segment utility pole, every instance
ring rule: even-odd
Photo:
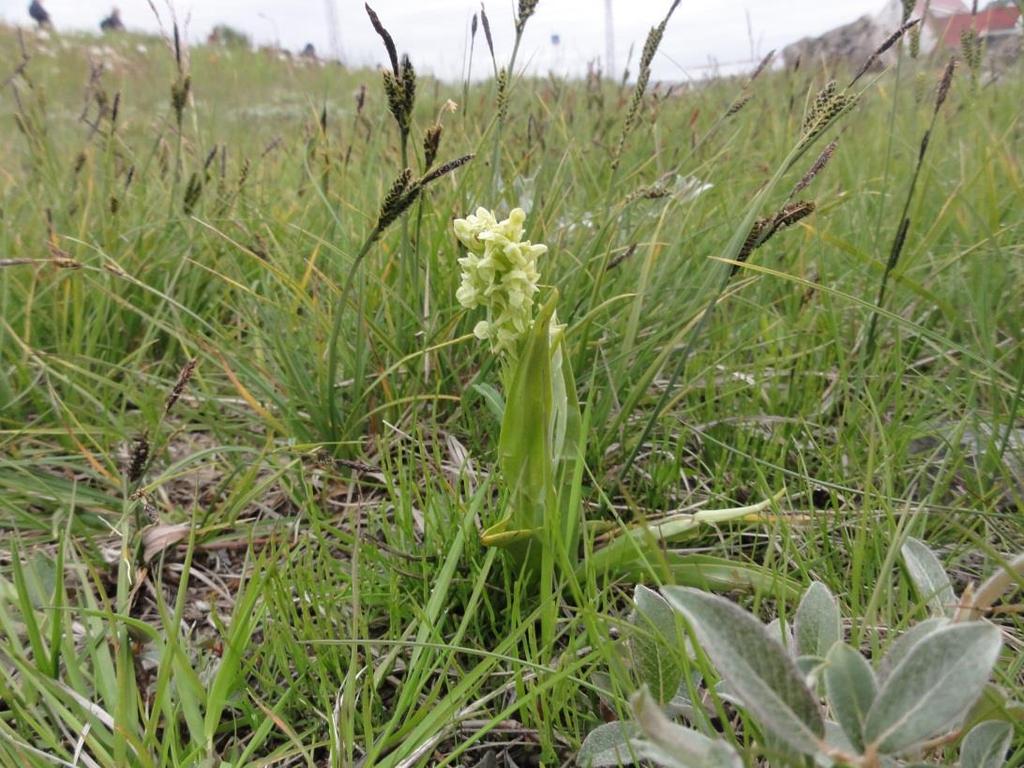
[[[340,38],[335,0],[325,0],[326,20],[330,48],[332,57],[336,60],[340,62],[342,57]]]
[[[605,47],[606,45],[605,58],[606,76],[614,80],[618,75],[615,68],[614,26],[612,8],[612,0],[605,0]]]

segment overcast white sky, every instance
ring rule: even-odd
[[[753,59],[794,40],[880,10],[886,0],[683,0],[669,27],[655,67],[655,78],[672,80],[699,77],[712,59],[722,64]],[[213,25],[221,21],[243,29],[260,43],[277,41],[294,50],[311,41],[322,53],[330,50],[325,7],[329,0],[173,0],[180,19],[189,19],[190,39],[203,39]],[[447,77],[460,76],[470,17],[480,6],[473,0],[371,0],[373,6],[392,33],[400,50],[409,53],[418,69]],[[542,0],[528,26],[520,61],[529,61],[536,70],[582,71],[587,61],[604,55],[604,0]],[[613,0],[617,71],[623,68],[631,44],[641,47],[647,31],[666,12],[671,0]],[[383,61],[383,50],[368,22],[360,0],[335,0],[343,58],[352,64],[375,64]],[[43,0],[58,28],[95,29],[112,4],[109,0]],[[513,0],[486,0],[499,55],[506,55],[511,46]],[[127,27],[142,30],[157,29],[147,0],[117,0]],[[0,18],[7,22],[26,23],[28,0],[0,0]],[[489,67],[480,35],[473,72],[483,76]],[[556,33],[562,42],[556,48],[550,38]],[[163,11],[167,0],[154,0]]]

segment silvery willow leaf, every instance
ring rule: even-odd
[[[616,721],[598,726],[587,735],[576,757],[577,764],[586,768],[602,768],[629,765],[641,756],[634,744],[639,734],[639,728],[633,723]]]
[[[893,642],[879,665],[878,674],[879,682],[884,682],[892,671],[912,649],[916,644],[936,631],[950,624],[950,620],[943,617],[935,617],[926,620],[912,627],[901,635]]]
[[[709,738],[695,730],[677,724],[668,719],[645,687],[631,698],[631,707],[638,724],[647,740],[639,744],[644,757],[666,768],[742,768],[743,763],[737,752],[724,741]]]
[[[1001,768],[1006,761],[1006,756],[1011,744],[1013,729],[1009,723],[998,721],[985,721],[974,727],[963,740],[960,753],[960,768]]]
[[[794,623],[794,633],[798,655],[804,656],[816,656],[822,658],[826,656],[833,645],[841,639],[841,628],[839,608],[835,599],[826,586],[819,582],[814,582],[806,591],[796,612]]]
[[[927,601],[933,616],[950,616],[955,611],[958,602],[955,592],[943,567],[933,552],[922,542],[913,538],[907,538],[900,549],[908,575],[920,599]]]
[[[874,672],[867,660],[857,651],[844,643],[836,643],[828,654],[824,671],[824,681],[831,710],[852,745],[859,751],[863,751],[864,745],[863,734],[864,724],[876,694],[877,684]]]
[[[678,690],[682,679],[682,669],[678,659],[684,644],[684,637],[677,627],[677,615],[659,594],[639,584],[634,591],[634,612],[630,620],[635,627],[630,642],[634,665],[642,683],[646,684],[657,701],[663,703],[671,700]]]
[[[765,729],[791,748],[803,754],[815,754],[823,740],[825,729],[821,710],[814,696],[804,683],[796,664],[779,641],[769,634],[767,627],[751,615],[724,598],[686,587],[662,587],[662,593],[670,604],[684,615],[693,628],[705,652],[714,663],[720,675]]]
[[[881,688],[868,714],[864,727],[865,745],[873,745],[881,754],[898,754],[944,732],[961,719],[982,692],[998,656],[1002,642],[999,629],[985,621],[945,626],[932,633],[913,646],[907,655],[894,669]]]

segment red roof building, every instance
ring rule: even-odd
[[[991,6],[974,15],[962,0],[919,0],[914,12],[918,16],[922,16],[927,12],[924,22],[929,44],[939,43],[951,48],[960,47],[963,32],[974,29],[982,39],[987,39],[1006,35],[1019,34],[1020,9],[1013,5]]]
[[[959,13],[944,19],[935,19],[941,31],[940,38],[949,48],[959,46],[963,32],[972,29],[976,30],[980,37],[987,38],[1015,33],[1021,13],[1017,7],[1009,6],[988,8],[973,15],[969,13]]]

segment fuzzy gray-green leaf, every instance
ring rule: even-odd
[[[854,649],[844,643],[836,643],[828,654],[824,671],[824,679],[829,702],[833,714],[852,744],[860,751],[864,746],[863,733],[865,720],[875,698],[877,687],[875,674],[867,660]]]
[[[587,735],[576,757],[577,764],[586,768],[604,768],[631,764],[640,756],[633,744],[639,734],[639,730],[634,723],[616,721],[598,726]]]
[[[900,549],[908,575],[920,599],[925,600],[934,616],[950,616],[957,606],[957,597],[944,568],[935,555],[923,542],[913,538],[907,538]]]
[[[662,593],[673,607],[682,612],[693,628],[705,652],[714,663],[719,673],[766,730],[795,750],[804,754],[815,754],[824,736],[825,728],[821,710],[814,696],[807,688],[792,658],[761,622],[726,599],[697,590],[683,587],[663,587]]]
[[[841,639],[841,628],[839,608],[834,597],[825,585],[815,581],[806,591],[797,610],[794,623],[794,632],[798,655],[819,657],[824,658],[835,643]]]
[[[898,637],[889,647],[886,655],[879,666],[877,675],[880,683],[885,681],[898,664],[903,660],[916,644],[936,631],[950,624],[950,620],[944,617],[933,617],[913,626]]]
[[[641,681],[647,685],[656,700],[663,704],[671,700],[678,690],[682,677],[682,669],[678,661],[683,645],[683,638],[677,627],[675,613],[661,595],[639,584],[634,591],[635,611],[631,619],[636,629],[630,640],[634,664]]]
[[[1005,764],[1007,752],[1010,746],[1013,734],[1013,728],[1009,723],[998,721],[985,721],[974,727],[962,741],[960,756],[960,768],[1000,768]]]
[[[643,688],[631,698],[631,705],[635,718],[646,738],[638,743],[641,755],[645,758],[664,768],[742,768],[743,763],[740,757],[730,745],[720,739],[712,739],[693,729],[672,722],[663,712],[647,689]]]
[[[983,690],[998,656],[1002,641],[1000,631],[990,623],[952,624],[932,633],[915,645],[893,671],[879,692],[865,722],[864,733],[865,744],[874,745],[881,754],[900,753],[946,731],[961,719]]]

